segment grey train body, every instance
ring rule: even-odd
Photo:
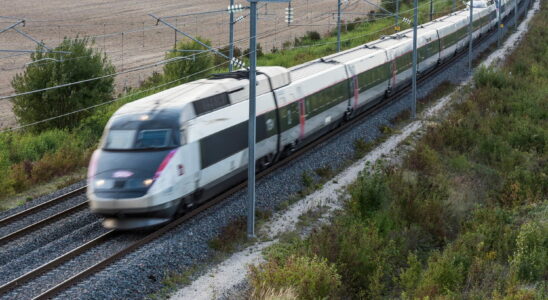
[[[124,105],[112,117],[106,126],[100,147],[93,154],[88,172],[88,195],[91,211],[105,217],[103,225],[109,228],[130,229],[157,225],[167,222],[178,213],[209,199],[231,186],[245,179],[247,164],[248,82],[247,71],[236,71],[184,84]],[[288,69],[280,67],[260,67],[257,79],[257,135],[256,158],[258,169],[264,168],[308,142],[409,84],[411,77],[412,30],[406,30],[357,47]],[[425,73],[467,46],[469,12],[465,9],[421,25],[418,31],[418,70]],[[497,26],[497,13],[493,4],[474,0],[474,39]],[[504,1],[503,17],[513,10],[515,1]]]

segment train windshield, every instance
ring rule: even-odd
[[[149,130],[110,130],[107,135],[104,144],[103,149],[110,150],[128,150],[151,149],[160,149],[174,146],[173,140],[171,134],[172,129],[151,129]]]

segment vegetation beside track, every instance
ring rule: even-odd
[[[249,276],[253,295],[263,298],[273,295],[282,295],[284,299],[353,298],[456,299],[546,299],[548,295],[548,145],[547,108],[548,82],[548,9],[542,3],[541,10],[531,23],[531,27],[521,44],[499,69],[481,69],[474,75],[475,88],[471,90],[468,100],[456,105],[447,119],[437,126],[430,128],[407,156],[400,167],[377,166],[371,171],[365,171],[348,190],[350,197],[344,208],[331,224],[314,232],[304,241],[296,235],[290,235],[266,251],[267,263],[251,268]]]
[[[86,167],[92,152],[96,147],[105,125],[112,114],[122,105],[189,80],[185,79],[169,83],[174,77],[155,73],[137,89],[130,89],[119,95],[119,101],[92,109],[92,114],[76,124],[70,124],[69,128],[52,128],[41,124],[40,131],[32,126],[27,130],[0,133],[0,210],[4,210],[24,202],[7,200],[38,185],[48,182],[55,178],[80,170]],[[271,52],[259,56],[259,65],[279,65],[288,67],[336,52],[336,31],[323,33],[311,32],[304,37],[289,41],[280,49],[271,49]],[[342,48],[347,49],[378,38],[382,35],[394,33],[393,17],[385,17],[369,22],[367,18],[357,19],[343,26]],[[191,79],[205,78],[212,72],[226,72],[226,66],[214,67],[214,59],[203,59],[205,65],[199,66],[204,72]],[[434,4],[435,18],[448,13],[452,5],[452,0],[436,0]],[[424,0],[419,10],[421,23],[429,20],[429,1]],[[402,17],[412,18],[410,1],[404,1],[400,9]],[[178,48],[195,48],[195,44],[181,43]],[[400,22],[402,30],[410,26],[405,23]],[[167,53],[166,58],[173,58],[173,53]]]

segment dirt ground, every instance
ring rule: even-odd
[[[160,17],[179,16],[167,19],[179,29],[194,36],[201,36],[211,40],[214,47],[222,47],[228,44],[229,28],[229,17],[228,12],[188,16],[180,15],[209,11],[226,9],[230,0],[154,0],[82,0],[78,1],[56,0],[27,0],[23,1],[3,0],[0,15],[25,19],[25,26],[20,25],[16,28],[43,42],[50,48],[55,48],[64,37],[92,37],[95,41],[95,46],[105,51],[118,70],[120,71],[155,63],[162,60],[166,52],[173,47],[175,42],[187,38],[162,24],[156,25],[156,21],[147,14],[152,13]],[[323,34],[336,26],[337,0],[292,0],[295,18],[294,26],[288,27],[284,21],[287,4],[271,3],[265,6],[259,5],[259,41],[265,51],[281,46],[283,42],[303,35],[307,31],[315,30]],[[0,52],[0,95],[7,95],[13,92],[10,85],[11,78],[24,70],[25,64],[30,61],[29,53],[14,53]],[[34,50],[36,44],[12,29],[0,34],[0,50]],[[117,76],[116,81],[119,90],[126,86],[136,86],[154,71],[163,68],[159,66]],[[344,8],[343,20],[351,20],[365,15],[375,8],[361,0],[351,0]],[[248,47],[249,26],[248,17],[235,25],[235,34],[236,46],[244,49]],[[16,121],[11,112],[11,105],[5,100],[0,100],[0,128],[16,125]],[[17,21],[12,19],[0,18],[0,31]],[[247,5],[245,0],[236,0],[235,3]],[[239,16],[246,15],[245,11],[235,15]]]

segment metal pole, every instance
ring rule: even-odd
[[[338,26],[337,33],[337,52],[340,52],[341,50],[341,0],[338,0],[338,13],[337,28]]]
[[[514,29],[517,30],[518,16],[518,0],[515,0],[514,13]]]
[[[432,21],[433,13],[433,0],[430,0],[430,15],[429,20]]]
[[[469,13],[470,11],[469,18],[469,34],[468,32],[469,38],[469,46],[468,65],[468,69],[471,74],[472,72],[472,64],[473,36],[472,37],[473,29],[473,0],[470,0],[470,4]]]
[[[399,31],[398,25],[399,17],[399,0],[396,0],[396,6],[395,21],[395,25],[396,31]]]
[[[230,9],[229,34],[229,71],[231,72],[233,71],[233,67],[234,47],[234,12],[232,8],[234,4],[234,0],[230,0]]]
[[[497,0],[497,9],[498,13],[497,22],[497,47],[500,47],[501,35],[501,5],[500,0]]]
[[[121,68],[123,72],[124,68],[124,32],[121,33],[122,41],[122,45],[121,50],[122,54],[121,63]]]
[[[249,57],[250,61],[249,78],[249,110],[248,133],[248,205],[247,228],[247,233],[249,239],[255,237],[255,165],[256,120],[256,33],[257,11],[257,4],[256,0],[250,0],[250,50]]]
[[[416,112],[417,90],[417,37],[418,15],[418,0],[414,0],[414,12],[413,35],[413,51],[412,60],[413,64],[412,71],[412,97],[411,114],[411,118],[414,119],[416,118]]]
[[[452,14],[455,10],[456,6],[456,0],[453,0],[453,2],[451,12]]]

